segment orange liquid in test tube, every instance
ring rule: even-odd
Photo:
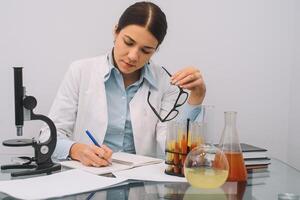
[[[177,141],[175,143],[174,153],[175,151],[174,156],[174,161],[173,159],[174,165],[174,173],[178,174],[179,172],[180,174],[180,170],[178,166],[180,162],[179,154],[178,154],[180,147],[179,149],[179,145]]]
[[[182,167],[181,170],[181,174],[184,174],[184,164],[186,157],[188,148],[187,147],[187,140],[185,136],[185,134],[181,140],[181,152],[182,154],[181,159],[181,163]]]

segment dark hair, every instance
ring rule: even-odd
[[[151,2],[137,2],[126,9],[120,17],[116,31],[116,33],[118,33],[124,28],[129,25],[139,25],[146,28],[146,29],[150,31],[150,32],[158,41],[159,46],[162,42],[166,34],[167,30],[167,24],[166,17],[162,10],[155,4]]]

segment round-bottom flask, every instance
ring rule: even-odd
[[[209,144],[203,144],[190,151],[186,158],[184,166],[184,172],[185,176],[188,181],[193,187],[202,188],[215,188],[219,187],[224,184],[227,179],[229,171],[229,167],[228,162],[224,153],[219,149],[213,145]]]

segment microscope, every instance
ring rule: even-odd
[[[37,104],[37,100],[32,96],[26,96],[26,91],[24,86],[23,88],[22,67],[14,67],[14,86],[15,108],[15,123],[17,130],[17,136],[23,136],[23,129],[24,121],[35,120],[40,120],[46,123],[50,130],[50,136],[46,142],[40,142],[34,138],[30,139],[14,139],[3,141],[3,146],[13,147],[17,147],[32,146],[34,149],[34,157],[21,156],[20,159],[27,161],[21,164],[2,165],[0,170],[13,169],[27,169],[22,171],[12,172],[11,175],[13,177],[22,176],[26,176],[45,173],[50,174],[53,172],[61,169],[61,165],[52,161],[51,156],[53,153],[56,145],[57,139],[57,133],[55,125],[51,119],[46,116],[39,114],[35,114],[33,111]]]

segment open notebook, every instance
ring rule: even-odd
[[[163,160],[161,159],[150,157],[140,155],[132,154],[121,152],[117,152],[112,155],[112,165],[104,167],[95,167],[85,166],[79,162],[77,161],[72,160],[68,161],[64,161],[60,162],[61,165],[66,167],[80,169],[91,173],[100,175],[101,174],[105,174],[119,171],[136,167],[148,165],[155,164],[163,162]]]

